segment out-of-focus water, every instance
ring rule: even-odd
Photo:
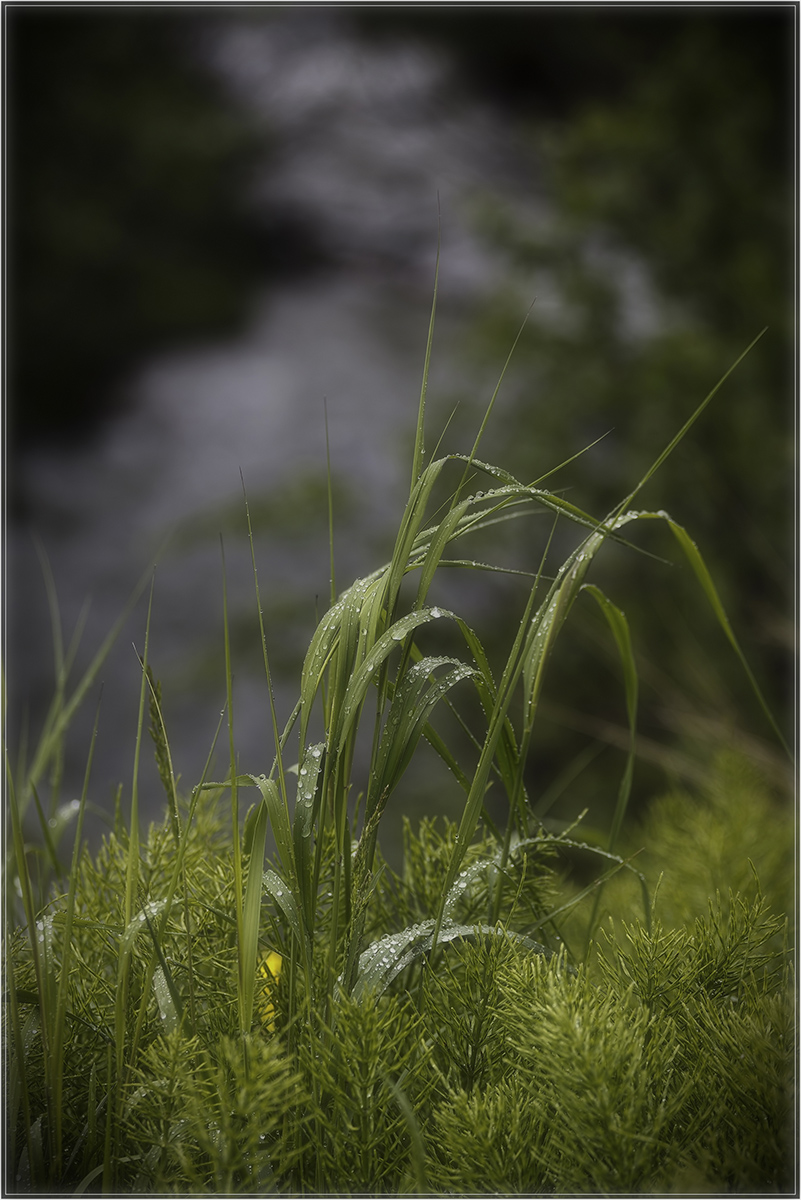
[[[273,149],[252,197],[255,204],[280,200],[311,220],[334,265],[323,273],[266,289],[240,338],[153,359],[129,384],[129,407],[83,449],[33,451],[16,469],[25,491],[27,518],[7,530],[9,732],[13,751],[27,705],[33,738],[52,692],[53,676],[46,597],[32,535],[39,537],[53,569],[67,642],[87,598],[92,598],[75,670],[89,659],[169,535],[156,570],[150,657],[160,679],[175,768],[187,786],[199,778],[224,701],[220,532],[224,533],[231,622],[250,630],[242,644],[235,638],[235,718],[241,770],[269,770],[271,745],[239,472],[255,509],[261,595],[268,617],[288,613],[287,629],[270,621],[267,636],[279,660],[298,656],[328,598],[329,572],[324,490],[312,483],[324,477],[326,450],[324,407],[327,403],[333,474],[350,485],[336,522],[337,582],[340,587],[385,560],[409,484],[410,450],[422,375],[436,254],[438,196],[442,214],[442,267],[429,403],[435,430],[447,416],[447,394],[464,374],[458,341],[472,310],[498,281],[503,261],[476,233],[475,206],[493,195],[535,219],[540,204],[530,153],[523,154],[506,117],[458,88],[446,60],[408,42],[368,43],[355,38],[342,11],[295,6],[261,22],[233,17],[219,20],[203,51],[212,67],[271,131]],[[104,685],[90,798],[107,808],[119,782],[129,794],[141,671],[132,644],[143,650],[147,596],[143,596],[99,676]],[[62,800],[79,794],[99,685],[91,690],[67,745]],[[264,503],[278,508],[286,495],[310,499],[312,516],[298,530],[282,518],[258,520]],[[161,813],[163,799],[151,765],[143,775],[142,805],[149,818]],[[495,379],[471,380],[482,402],[491,394]],[[293,688],[278,689],[282,716],[290,710]],[[218,771],[226,770],[223,736]]]

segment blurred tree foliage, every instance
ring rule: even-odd
[[[264,158],[264,137],[221,91],[193,53],[192,40],[203,14],[167,8],[22,6],[12,6],[6,13],[8,192],[9,432],[12,439],[83,437],[109,401],[109,392],[141,355],[154,349],[235,328],[246,312],[251,287],[281,266],[288,254],[294,267],[302,260],[282,214],[256,215],[247,209],[247,187],[256,154]]]
[[[639,54],[626,90],[612,99],[587,100],[563,121],[530,124],[533,139],[542,156],[555,217],[543,228],[488,210],[487,227],[507,245],[519,278],[545,288],[545,314],[535,315],[521,349],[513,425],[525,427],[555,459],[611,430],[575,475],[588,484],[581,500],[599,514],[608,511],[761,329],[768,332],[729,380],[691,436],[642,496],[641,504],[667,509],[693,532],[719,581],[727,608],[778,704],[789,713],[794,493],[794,308],[791,26],[784,13],[751,12],[750,19],[726,9],[683,19],[683,33],[661,44],[659,24],[651,26],[651,54]],[[509,335],[509,298],[501,298],[485,322],[490,344]],[[616,578],[628,565],[622,557],[613,564]]]
[[[747,656],[789,734],[793,717],[794,341],[794,16],[790,7],[775,5],[614,9],[532,7],[385,11],[374,22],[444,41],[454,50],[468,84],[480,85],[510,111],[543,184],[530,206],[505,207],[488,191],[475,213],[487,237],[507,251],[506,283],[484,309],[465,344],[482,373],[502,362],[532,297],[537,299],[514,359],[483,452],[528,479],[604,435],[601,443],[563,474],[573,499],[601,517],[617,503],[758,332],[768,330],[636,505],[667,510],[698,540]],[[626,608],[641,653],[644,753],[659,770],[690,780],[694,770],[684,752],[704,758],[747,730],[766,732],[732,653],[706,612],[700,589],[656,528],[646,547],[677,563],[671,569],[610,548],[592,577]],[[623,707],[586,667],[588,655],[606,654],[595,614],[579,612],[573,649],[562,646],[551,679],[553,730],[540,750],[539,792],[563,770],[574,732],[616,744],[625,738]]]

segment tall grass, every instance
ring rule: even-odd
[[[331,545],[332,601],[307,647],[296,707],[282,729],[277,716],[249,507],[244,499],[274,751],[264,773],[243,773],[238,760],[223,550],[223,610],[229,767],[226,778],[208,781],[209,764],[188,798],[178,793],[158,685],[147,662],[153,593],[145,633],[131,810],[94,858],[82,846],[82,817],[90,786],[89,757],[66,888],[37,884],[38,850],[22,835],[25,809],[75,707],[93,681],[95,664],[67,702],[65,657],[56,636],[58,695],[40,744],[21,776],[7,763],[7,793],[12,835],[7,869],[6,994],[8,1162],[12,1189],[322,1192],[428,1189],[457,1183],[454,1167],[426,1131],[427,1114],[437,1111],[439,1138],[453,1137],[453,1120],[474,1121],[453,1097],[456,1077],[468,1100],[478,1079],[494,1079],[495,1121],[517,1094],[489,1008],[456,1029],[454,997],[466,979],[484,998],[508,976],[513,996],[529,986],[553,991],[562,1010],[593,1001],[582,965],[596,940],[604,883],[625,873],[640,889],[639,939],[651,939],[652,901],[645,879],[620,849],[636,759],[637,667],[625,612],[586,577],[609,540],[640,553],[627,537],[629,527],[658,520],[668,524],[773,725],[696,544],[667,513],[633,509],[640,492],[701,415],[730,372],[715,386],[629,494],[602,519],[585,512],[537,480],[526,484],[478,457],[497,388],[470,454],[426,455],[425,408],[434,313],[432,309],[407,499],[389,561],[336,596]],[[549,833],[534,816],[524,776],[548,666],[574,604],[584,596],[599,606],[620,659],[631,740],[610,826],[599,841]],[[447,568],[503,570],[459,556],[464,539],[506,521],[543,512],[576,530],[576,545],[562,562],[552,563],[551,538],[531,556],[529,591],[497,679],[480,635],[457,613],[429,600],[435,581]],[[429,822],[406,834],[405,870],[396,876],[382,859],[379,840],[382,818],[422,739],[430,743],[465,793],[460,821],[442,830]],[[140,839],[137,776],[147,713],[167,802],[167,821]],[[598,865],[590,882],[573,889],[559,885],[554,856],[580,849]],[[598,1185],[656,1170],[665,1155],[612,1158]],[[740,920],[745,942],[758,947],[778,934],[758,905]],[[456,717],[473,755],[456,750],[434,723],[443,706]],[[505,796],[507,819],[499,829],[485,807],[489,787]],[[442,625],[456,631],[461,653],[430,653]],[[632,1082],[631,1112],[653,1115],[640,1078]],[[498,993],[505,1039],[522,1013]],[[553,1163],[543,1179],[574,1183],[584,1168],[579,1160],[559,1176]],[[608,1024],[621,1015],[612,1000],[592,1018]],[[647,1020],[630,1034],[644,1055]],[[241,798],[248,788],[257,798],[242,819]],[[670,1060],[667,1042],[655,1054],[664,1073]],[[443,1065],[442,1039],[451,1029],[450,1059]],[[774,959],[750,957],[752,975]],[[530,1055],[551,1054],[550,1046],[531,1043]],[[36,798],[48,855],[48,822]]]

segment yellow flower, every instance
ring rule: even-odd
[[[268,1032],[274,1032],[276,1011],[274,1006],[272,997],[280,976],[282,965],[282,956],[276,952],[270,951],[262,960],[259,966],[259,973],[266,980],[261,989],[262,1001],[259,1007],[260,1016]]]

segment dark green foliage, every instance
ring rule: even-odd
[[[207,1050],[176,1032],[152,1044],[137,1075],[125,1120],[131,1137],[145,1152],[137,1172],[131,1176],[131,1191],[147,1194],[152,1191],[215,1193],[223,1195],[272,1191],[286,1186],[297,1155],[283,1135],[287,1109],[303,1107],[307,1100],[300,1077],[294,1075],[279,1043],[257,1037],[243,1041],[224,1037]]]
[[[486,935],[443,950],[435,964],[398,978],[386,996],[336,994],[327,1024],[301,1006],[290,1024],[286,973],[276,993],[277,1031],[269,1034],[258,1016],[251,1036],[238,1037],[230,851],[213,807],[201,806],[185,857],[191,931],[177,902],[162,924],[157,920],[176,849],[170,821],[152,829],[142,848],[141,929],[123,939],[132,954],[126,1027],[129,1046],[143,1009],[139,1049],[118,1078],[113,1069],[116,954],[127,843],[110,837],[97,855],[80,858],[64,1056],[66,1183],[73,1187],[102,1165],[108,1103],[114,1103],[114,1077],[122,1089],[114,1133],[116,1187],[134,1192],[388,1194],[425,1189],[452,1193],[589,1193],[706,1190],[754,1193],[790,1189],[794,1018],[784,917],[772,914],[752,878],[748,892],[702,902],[700,887],[670,908],[676,870],[689,874],[725,834],[763,864],[782,832],[782,811],[760,801],[757,777],[727,763],[711,790],[721,796],[732,776],[751,780],[753,807],[762,817],[744,846],[738,820],[689,796],[656,809],[641,858],[655,861],[670,848],[654,910],[686,914],[678,925],[655,918],[650,933],[636,914],[635,892],[612,883],[605,903],[623,918],[605,926],[597,957],[575,972],[562,954],[549,962],[506,939]],[[381,876],[371,920],[371,938],[430,912],[444,852],[456,831],[424,822],[418,835],[406,827],[404,872],[397,879]],[[27,1104],[46,1147],[45,1100],[34,981],[26,940],[18,933],[8,946],[20,1007]],[[531,929],[540,904],[550,911],[570,897],[558,886],[551,850],[512,870],[504,910],[512,927]],[[156,931],[165,964],[185,1002],[183,1024],[157,974],[146,987]],[[20,1099],[7,1109],[21,1178],[32,1173]],[[54,971],[61,956],[63,901],[55,900],[43,920]],[[484,841],[465,861],[476,866],[492,845]],[[189,1027],[190,941],[193,1033]]]
[[[435,1114],[431,1174],[443,1192],[645,1193],[663,1190],[692,1171],[704,1178],[706,1191],[784,1190],[788,1185],[792,1068],[792,998],[785,972],[759,982],[751,972],[759,963],[761,947],[780,924],[757,906],[744,905],[728,926],[718,912],[694,931],[630,930],[637,966],[621,952],[604,982],[593,982],[584,970],[568,972],[564,963],[512,951],[483,994],[492,1029],[480,1079],[456,1081]],[[477,1029],[475,995],[462,981],[451,987],[446,1044],[468,1046]],[[468,948],[462,970],[475,985],[486,976],[480,953]]]
[[[789,1132],[793,1008],[786,920],[791,867],[774,843],[787,834],[788,816],[763,779],[732,756],[708,767],[701,794],[675,792],[636,830],[624,824],[636,743],[637,670],[625,615],[585,576],[594,558],[623,541],[623,530],[659,521],[672,529],[768,720],[772,720],[696,546],[666,514],[632,510],[638,486],[601,522],[558,495],[476,461],[492,488],[463,497],[466,459],[457,455],[424,463],[424,383],[415,445],[412,487],[391,561],[334,598],[310,642],[294,712],[283,733],[278,726],[254,554],[254,579],[276,757],[269,775],[242,771],[236,754],[229,627],[224,619],[230,772],[221,783],[202,780],[185,801],[178,796],[146,632],[136,751],[137,763],[148,704],[169,814],[140,840],[134,782],[129,829],[121,817],[97,855],[81,846],[82,796],[70,871],[31,880],[39,856],[24,845],[22,816],[37,779],[68,717],[47,729],[17,794],[8,770],[11,831],[6,1028],[9,1044],[7,1132],[13,1175],[21,1189],[314,1194],[651,1192],[692,1182],[715,1189],[780,1191],[790,1181]],[[586,590],[601,607],[623,672],[628,754],[608,812],[593,813],[593,825],[546,826],[536,814],[523,777],[547,668],[572,608]],[[426,599],[448,545],[511,510],[536,506],[580,528],[578,544],[551,570],[546,545],[498,680],[477,633],[457,614]],[[422,738],[430,743],[465,794],[460,821],[405,826],[404,862],[395,874],[381,858],[380,821]],[[458,704],[468,690],[477,729],[466,770],[433,722],[444,703],[465,726]],[[425,523],[435,486],[453,464],[462,480],[438,526]],[[457,636],[457,657],[426,654],[415,639],[446,624]],[[640,480],[642,487],[704,410],[712,392]],[[484,804],[491,785],[506,806],[505,823],[492,820]],[[414,602],[402,583],[419,571]]]
[[[368,995],[358,1001],[341,994],[333,1008],[332,1029],[318,1042],[302,1043],[301,1061],[305,1077],[313,1083],[315,1098],[302,1138],[305,1152],[299,1175],[308,1189],[348,1193],[396,1193],[405,1171],[409,1170],[409,1124],[400,1097],[405,1097],[417,1113],[424,1109],[431,1082],[424,1069],[429,1055],[423,1041],[423,1025],[411,1002]]]

